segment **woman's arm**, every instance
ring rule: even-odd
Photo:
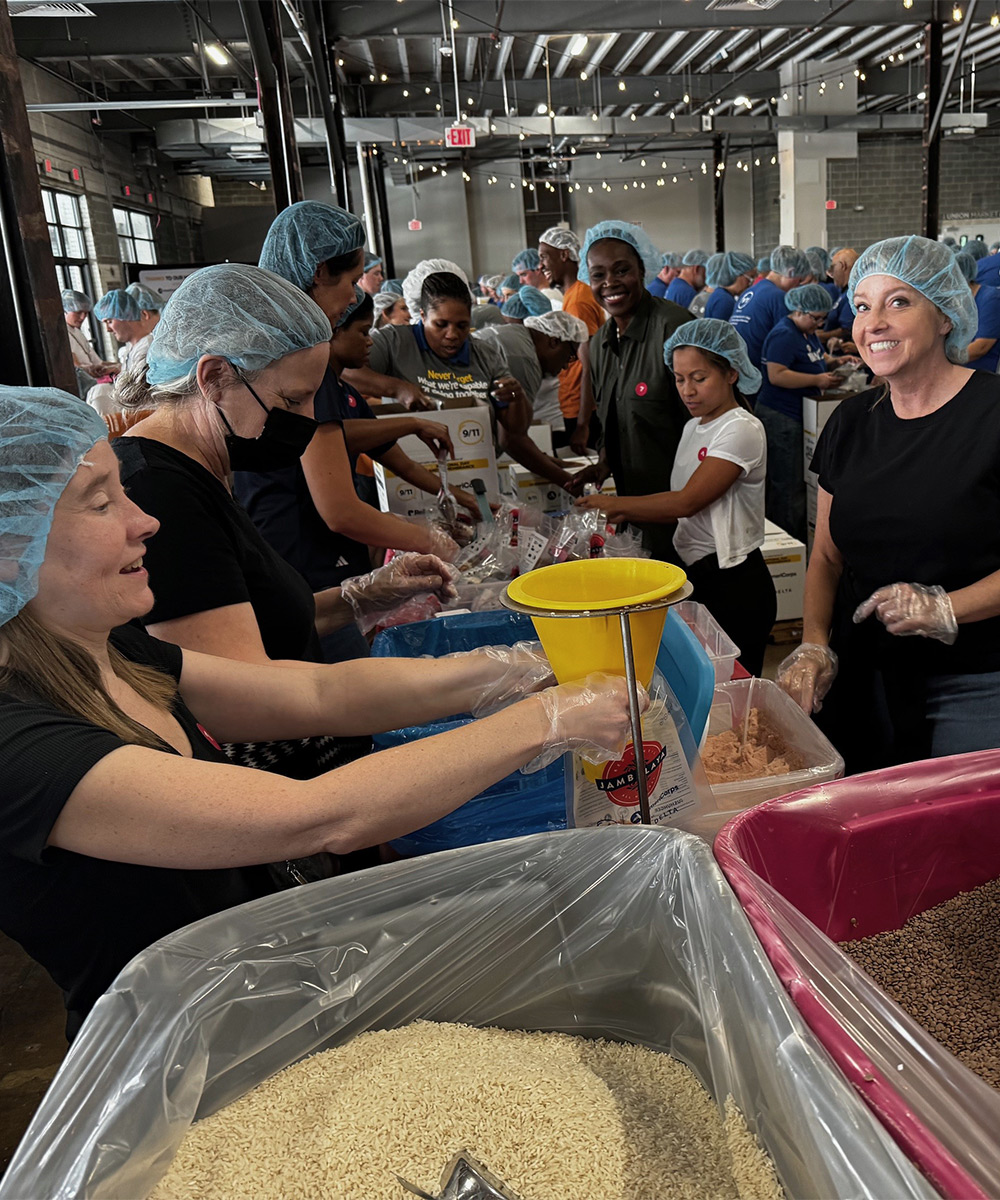
[[[968,358],[966,366],[988,353],[993,347],[998,339],[995,338],[983,337],[979,337],[968,344]]]
[[[694,515],[721,497],[740,477],[743,468],[729,460],[707,457],[698,467],[682,490],[665,492],[644,496],[588,496],[576,502],[578,507],[596,508],[606,513],[611,521],[625,520],[642,523],[670,522]]]
[[[366,396],[379,397],[389,397],[397,400],[408,408],[416,410],[432,410],[434,405],[417,384],[388,375],[384,375],[369,368],[356,368],[342,371],[342,379]]]
[[[417,436],[436,452],[440,448],[446,449],[450,457],[454,457],[454,448],[449,430],[443,423],[421,418],[401,416],[387,416],[377,420],[365,418],[353,419],[344,422],[343,429],[347,447],[352,454],[370,453],[379,447],[407,436]]]
[[[830,534],[829,523],[832,495],[819,486],[817,496],[817,512],[814,542],[806,574],[804,607],[803,642],[826,646],[829,642],[835,596],[843,568],[842,557]]]
[[[774,386],[790,389],[797,388],[816,388],[822,391],[832,387],[840,381],[837,376],[830,372],[826,372],[814,374],[796,371],[782,364],[774,362],[767,362],[768,381]]]
[[[959,625],[970,623],[994,617],[1000,616],[1000,570],[968,586],[949,593],[953,611]]]

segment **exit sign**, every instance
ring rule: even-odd
[[[408,223],[408,229],[412,232],[419,232],[422,228],[422,222],[418,219],[413,218]]]
[[[827,200],[825,203],[825,210],[832,211],[837,209],[838,205],[836,200]]]
[[[472,126],[462,125],[452,125],[446,129],[446,145],[451,148],[462,149],[472,148],[476,146],[475,131]]]

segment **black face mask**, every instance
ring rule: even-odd
[[[265,472],[296,465],[310,442],[317,427],[316,420],[275,407],[268,409],[249,383],[237,372],[238,376],[267,415],[262,431],[255,439],[236,435],[221,408],[219,412],[226,427],[229,431],[225,438],[231,469],[235,471]]]

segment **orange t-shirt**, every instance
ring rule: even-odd
[[[585,321],[590,337],[606,322],[607,314],[595,299],[589,285],[578,280],[564,292],[562,310]],[[574,361],[559,376],[559,403],[563,416],[567,418],[578,418],[581,400],[582,362]]]

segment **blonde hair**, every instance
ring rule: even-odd
[[[108,730],[127,743],[154,749],[164,749],[162,740],[123,711],[107,692],[94,658],[79,645],[49,630],[34,618],[27,609],[23,609],[0,628],[0,691],[29,690],[41,696],[59,710]],[[108,650],[112,669],[118,678],[164,714],[169,714],[178,688],[173,678],[149,666],[131,662],[109,644]]]

